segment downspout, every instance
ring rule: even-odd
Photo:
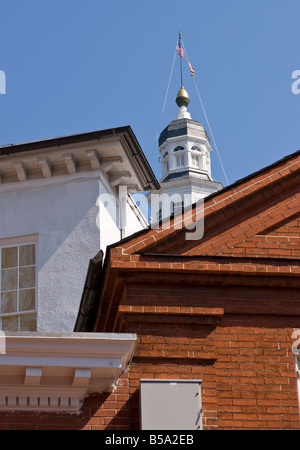
[[[299,423],[300,421],[300,377],[299,362],[299,358],[298,358],[300,350],[298,347],[299,342],[300,344],[300,339],[298,338],[300,331],[299,329],[293,329],[292,338],[292,343],[291,348],[294,355],[295,368],[296,380],[297,391],[298,405],[298,409]]]
[[[297,354],[294,355],[295,361],[295,368],[296,376],[297,390],[298,404],[298,408],[299,422],[300,420],[300,373],[299,369],[298,360]]]
[[[81,299],[79,310],[74,328],[74,332],[88,332],[92,331],[99,300],[99,294],[101,286],[101,282],[100,281],[102,273],[103,265],[103,253],[101,250],[94,258],[90,260],[86,278]]]

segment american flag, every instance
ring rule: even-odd
[[[184,56],[184,52],[183,48],[181,44],[181,43],[180,39],[177,44],[177,50],[178,54],[182,59]]]

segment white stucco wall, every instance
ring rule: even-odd
[[[99,190],[99,183],[97,179],[92,180],[65,182],[61,184],[49,185],[9,192],[1,193],[0,198],[0,238],[18,237],[35,233],[38,235],[37,250],[37,285],[38,331],[72,331],[74,324],[88,265],[89,259],[99,251],[100,240],[99,231],[96,222],[97,209],[96,202]]]
[[[98,202],[99,210],[97,217],[97,223],[100,230],[100,247],[104,252],[107,246],[120,240],[148,226],[147,215],[147,209],[144,205],[148,204],[147,200],[143,193],[138,194],[137,198],[139,199],[144,198],[143,204],[140,209],[132,196],[130,201],[126,196],[126,201],[122,204],[126,211],[121,218],[120,211],[120,203],[122,200],[118,197],[114,197],[106,191],[102,183],[100,183],[99,196]]]
[[[99,195],[103,199],[103,195],[107,193],[107,189],[98,177],[90,178],[66,180],[62,182],[52,183],[27,184],[25,189],[13,190],[0,193],[0,238],[3,246],[6,238],[37,234],[37,306],[38,312],[37,331],[73,331],[76,319],[90,259],[94,257],[101,249],[105,251],[105,247],[121,239],[118,208],[114,207],[115,213],[113,214],[99,202]],[[130,234],[142,228],[141,223],[128,206],[128,223],[126,235]],[[109,195],[110,202],[118,200]]]

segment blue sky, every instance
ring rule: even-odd
[[[176,0],[109,0],[0,0],[0,69],[6,73],[6,95],[0,95],[0,145],[36,140],[127,125],[131,126],[157,177],[161,177],[155,136],[177,115],[175,98],[180,85],[179,56],[176,60],[164,113],[162,112],[179,30],[181,31],[189,58],[195,70],[197,83],[229,183],[248,175],[300,149],[300,96],[292,93],[292,72],[300,69],[299,32],[300,0],[187,0],[183,2]],[[189,109],[193,119],[198,120],[208,129],[194,83],[184,59],[184,84],[191,98]],[[227,184],[215,148],[212,157],[212,178]]]

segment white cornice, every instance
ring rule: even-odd
[[[120,376],[126,369],[132,357],[136,343],[136,334],[80,333],[1,333],[0,338],[2,342],[0,358],[0,410],[22,410],[78,412],[81,404],[85,397],[90,394],[112,391]]]
[[[66,182],[91,178],[101,175],[117,191],[118,184],[127,185],[129,190],[138,191],[143,191],[144,176],[143,172],[132,156],[124,139],[117,137],[102,141],[89,143],[80,142],[48,149],[39,149],[8,155],[0,155],[0,192],[5,192],[45,186],[52,184],[60,184]]]
[[[73,182],[82,181],[86,181],[96,179],[101,179],[101,175],[100,171],[95,171],[91,172],[82,172],[71,175],[59,175],[54,177],[40,178],[32,180],[27,180],[26,182],[10,183],[0,185],[0,193],[18,191],[22,190],[37,189],[54,185],[60,185]]]

